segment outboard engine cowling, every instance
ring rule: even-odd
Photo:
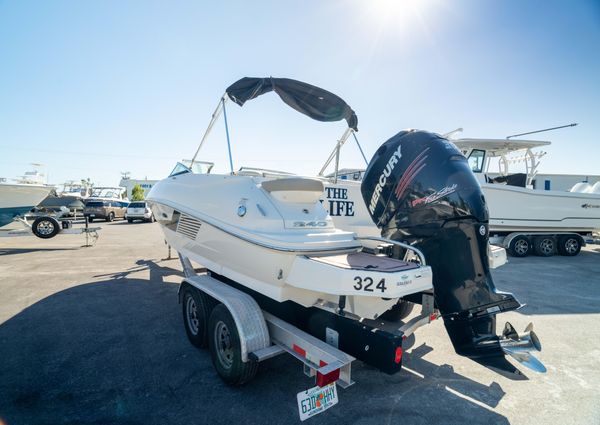
[[[490,274],[488,259],[488,212],[482,191],[463,154],[450,142],[437,134],[411,130],[398,133],[379,148],[369,164],[362,181],[361,192],[373,221],[381,229],[383,237],[412,244],[423,252],[428,265],[432,267],[435,302],[442,315],[447,330],[457,353],[472,358],[503,356],[502,338],[495,334],[495,317],[497,313],[516,309],[521,306],[512,294],[497,291]]]

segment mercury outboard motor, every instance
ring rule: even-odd
[[[529,351],[542,349],[530,324],[525,333],[519,335],[508,322],[502,336],[496,335],[496,313],[518,309],[521,305],[512,294],[497,291],[490,273],[488,259],[488,211],[482,191],[463,154],[450,142],[437,134],[413,130],[400,132],[387,141],[377,150],[366,171],[361,186],[362,195],[373,221],[381,229],[383,237],[411,244],[421,250],[433,272],[434,298],[456,353],[479,361],[509,354],[525,365],[537,371],[545,371],[544,367]]]

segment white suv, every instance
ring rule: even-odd
[[[137,202],[131,202],[127,209],[126,216],[125,216],[128,222],[131,223],[135,220],[140,220],[148,222],[155,222],[154,217],[152,211],[144,201]]]

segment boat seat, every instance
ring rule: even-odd
[[[264,181],[261,184],[262,188],[272,196],[279,201],[287,203],[312,203],[317,202],[324,192],[324,185],[320,180],[307,178],[292,177],[288,178],[282,178]]]
[[[324,185],[320,180],[305,178],[292,177],[290,178],[284,178],[265,181],[262,183],[262,187],[268,192],[283,191],[313,191],[322,193],[324,190]]]
[[[383,256],[378,256],[362,252],[356,252],[354,253],[338,255],[317,257],[308,257],[312,260],[326,264],[346,269],[361,270],[369,270],[381,272],[387,272],[391,273],[418,268],[419,264],[398,260]]]

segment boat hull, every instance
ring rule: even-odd
[[[588,233],[600,229],[600,196],[593,194],[551,191],[540,191],[504,185],[492,184],[481,184],[484,193],[490,214],[490,234],[507,233],[521,231],[542,231]]]
[[[48,194],[51,191],[52,187],[40,185],[12,184],[0,184],[0,227],[4,226],[12,222],[15,217],[22,216],[42,201]]]
[[[293,301],[305,307],[338,305],[340,295],[347,295],[346,311],[360,317],[375,318],[393,306],[399,297],[431,289],[431,269],[427,267],[410,268],[400,273],[386,273],[369,270],[339,269],[323,262],[321,258],[311,258],[308,254],[265,247],[242,239],[208,223],[184,214],[174,223],[172,217],[179,213],[171,207],[155,202],[149,202],[154,214],[162,228],[167,242],[180,254],[216,273],[262,294],[278,302]],[[364,286],[357,291],[357,278],[366,283],[371,282],[371,287],[364,293]],[[387,278],[385,285],[376,286]]]

